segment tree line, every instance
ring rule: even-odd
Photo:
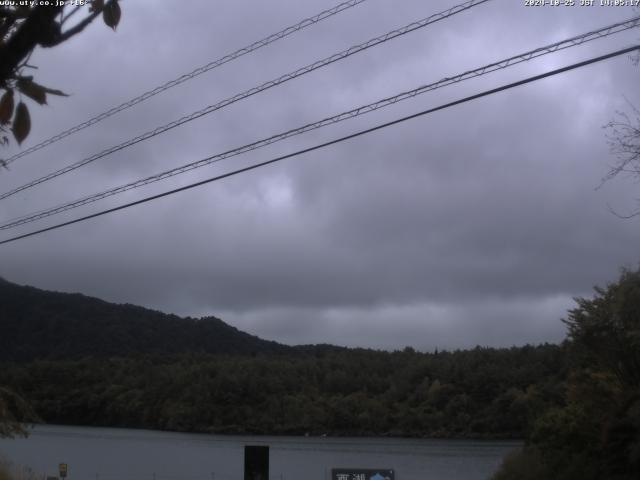
[[[89,358],[62,361],[40,360],[24,363],[7,362],[0,364],[0,384],[9,385],[32,403],[35,410],[46,423],[141,428],[190,432],[313,435],[376,435],[460,438],[522,438],[528,431],[531,421],[538,413],[563,402],[566,365],[563,347],[551,345],[502,349],[482,348],[453,352],[419,353],[410,348],[394,352],[366,350],[317,351],[290,356],[261,354],[256,356],[191,354],[167,356],[145,355],[109,359]]]

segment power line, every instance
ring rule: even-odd
[[[0,245],[26,238],[98,217],[148,202],[233,176],[287,159],[317,150],[361,136],[413,119],[448,108],[536,81],[635,51],[640,49],[640,44],[627,48],[537,75],[492,89],[410,115],[326,142],[249,166],[181,187],[125,204],[72,220],[0,241]]]
[[[505,59],[426,85],[332,116],[246,145],[193,162],[92,195],[51,208],[19,217],[0,225],[0,231],[13,228],[79,207],[137,188],[242,154],[322,127],[369,113],[427,92],[515,65],[548,54],[579,45],[636,27],[640,24],[640,16],[579,35]]]
[[[455,15],[491,0],[470,0],[464,3],[454,6],[446,10],[364,42],[301,68],[221,101],[173,121],[129,140],[60,169],[0,195],[0,201],[22,191],[82,167],[99,159],[148,139],[201,117],[226,107],[234,103],[331,64],[373,47]]]
[[[205,65],[199,67],[188,73],[169,81],[102,113],[93,117],[86,121],[57,134],[35,145],[4,160],[4,164],[7,165],[22,157],[26,156],[71,135],[102,121],[122,111],[130,108],[158,94],[192,79],[200,75],[268,45],[353,7],[358,5],[368,0],[349,0],[301,21],[295,24],[224,56]]]

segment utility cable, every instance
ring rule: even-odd
[[[265,161],[216,176],[181,187],[125,204],[41,229],[0,241],[0,245],[5,244],[78,223],[155,200],[217,181],[294,157],[317,150],[383,129],[400,123],[471,101],[523,85],[612,58],[639,50],[640,44],[627,48],[537,75],[492,89],[410,115],[319,144]]]
[[[369,40],[301,68],[221,101],[185,116],[112,147],[53,172],[0,195],[0,201],[17,193],[72,171],[114,153],[206,115],[226,107],[234,103],[296,78],[365,50],[445,19],[491,0],[471,0],[423,19]]]
[[[369,113],[427,92],[515,65],[548,54],[579,45],[636,27],[640,25],[640,16],[611,25],[517,55],[450,77],[446,77],[436,82],[364,105],[342,113],[281,133],[211,156],[138,180],[47,209],[14,218],[0,225],[0,230],[5,230],[29,223],[79,207],[137,188],[230,158],[322,127]]]
[[[93,117],[86,121],[59,133],[39,143],[4,160],[3,164],[7,165],[18,159],[41,149],[110,117],[117,113],[130,108],[158,94],[192,79],[200,75],[268,45],[353,7],[358,5],[368,0],[349,0],[301,21],[280,31],[237,50],[207,64],[199,67],[188,73],[169,81],[102,113]]]

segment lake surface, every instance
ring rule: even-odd
[[[270,445],[270,480],[329,480],[331,468],[376,468],[395,469],[395,480],[485,480],[494,472],[505,455],[519,446],[518,442],[391,439],[385,438],[328,438],[228,436],[172,433],[141,430],[52,426],[37,426],[28,439],[0,440],[0,455],[17,464],[29,465],[35,472],[57,475],[58,463],[68,463],[68,480],[243,480],[244,445]]]

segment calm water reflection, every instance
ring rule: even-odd
[[[56,475],[58,462],[66,462],[69,466],[69,480],[231,480],[242,479],[244,445],[270,445],[270,478],[276,480],[328,480],[331,467],[369,468],[395,468],[397,480],[441,480],[446,479],[467,480],[486,479],[494,472],[504,455],[518,446],[517,442],[420,440],[365,438],[325,438],[224,436],[172,433],[137,430],[52,426],[38,426],[28,439],[0,440],[0,454],[14,462],[31,466],[35,471]]]

